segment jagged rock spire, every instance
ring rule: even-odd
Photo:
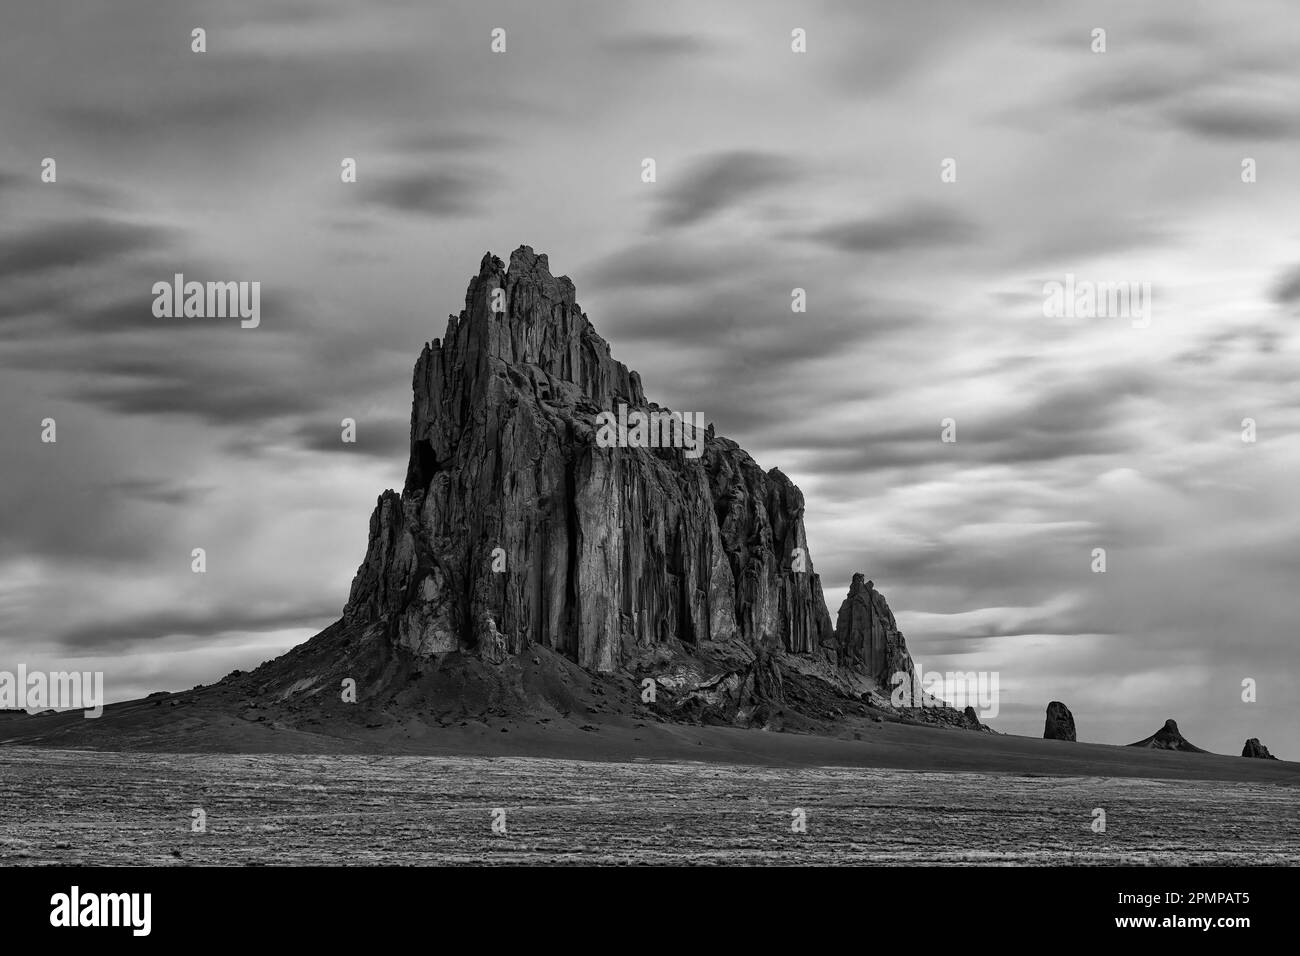
[[[863,669],[882,686],[894,687],[896,674],[906,674],[909,693],[914,682],[914,668],[906,643],[884,598],[860,572],[852,576],[849,592],[839,610],[835,634],[835,644],[840,664],[846,667]]]

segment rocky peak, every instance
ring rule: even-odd
[[[854,573],[848,593],[839,610],[835,633],[835,645],[840,666],[862,669],[883,687],[893,687],[895,674],[908,674],[908,687],[912,687],[914,676],[913,664],[903,636],[885,599],[862,573]]]
[[[1151,749],[1169,750],[1185,752],[1206,753],[1207,751],[1193,745],[1182,736],[1174,719],[1167,719],[1163,727],[1151,736],[1128,746],[1145,747]]]
[[[644,447],[627,441],[610,447],[596,440],[598,416],[627,407],[673,414],[647,401],[638,376],[615,358],[578,305],[571,280],[552,276],[547,257],[521,245],[506,264],[489,252],[468,284],[464,308],[422,352],[414,367],[410,457],[403,492],[384,492],[372,515],[366,557],[356,573],[342,623],[345,630],[419,667],[442,654],[465,653],[484,663],[505,663],[531,647],[545,647],[591,672],[634,671],[644,663],[734,675],[735,712],[754,712],[750,698],[779,706],[785,657],[856,698],[864,686],[913,669],[904,641],[882,596],[858,574],[841,615],[841,634],[833,630],[803,525],[805,502],[801,491],[776,467],[764,472],[740,446],[706,426],[697,456],[673,445]]]
[[[1264,745],[1260,742],[1258,738],[1251,738],[1246,740],[1242,753],[1242,757],[1260,759],[1269,759],[1274,760],[1279,759],[1272,755]]]
[[[509,270],[498,257],[485,253],[477,275],[470,280],[460,316],[450,316],[444,337],[428,343],[418,359],[413,375],[412,452],[405,488],[407,493],[422,490],[435,471],[445,466],[465,427],[480,423],[483,410],[501,402],[517,401],[517,392],[527,392],[539,402],[612,411],[620,401],[634,407],[646,405],[639,376],[611,357],[609,345],[597,333],[576,302],[574,285],[567,276],[552,277],[547,256],[522,245],[511,256]]]

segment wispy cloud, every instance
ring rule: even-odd
[[[795,164],[785,157],[754,151],[730,151],[705,157],[694,162],[680,177],[665,184],[657,222],[665,228],[679,228],[699,223],[797,178]]]

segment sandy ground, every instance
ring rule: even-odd
[[[243,755],[115,753],[0,747],[0,864],[325,864],[329,865],[602,863],[645,864],[1013,863],[1018,864],[1275,864],[1300,862],[1300,802],[1294,789],[1276,784],[911,771],[861,768],[752,766],[677,762],[598,762],[544,758],[323,755]],[[196,808],[205,812],[206,833],[191,832]],[[505,834],[493,833],[493,810],[504,810]],[[1093,832],[1096,807],[1106,813],[1106,832]],[[806,832],[794,832],[797,810],[802,810]]]
[[[834,736],[677,724],[589,710],[580,716],[520,719],[414,714],[400,720],[263,708],[237,709],[220,688],[116,704],[92,721],[78,713],[0,718],[0,864],[410,864],[645,863],[792,864],[815,863],[1271,864],[1300,863],[1300,764],[1036,739],[863,718],[846,718]],[[493,833],[493,810],[504,810],[506,833]],[[205,814],[206,833],[191,832],[196,808]],[[1093,832],[1096,809],[1106,813],[1106,831]],[[806,832],[795,832],[796,810],[803,810]]]
[[[204,703],[202,696],[182,694],[109,706],[100,719],[86,719],[79,713],[0,719],[0,756],[15,745],[96,750],[123,750],[161,753],[406,754],[449,756],[545,757],[569,760],[620,762],[643,760],[667,763],[689,761],[774,767],[841,767],[1079,777],[1142,777],[1156,779],[1213,780],[1300,785],[1300,764],[1207,754],[1183,753],[980,733],[960,729],[847,719],[838,737],[656,722],[618,716],[597,715],[549,720],[468,719],[446,726],[413,718],[376,727],[336,720],[284,722],[273,712],[231,716],[229,709]]]

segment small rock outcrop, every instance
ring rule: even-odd
[[[1274,760],[1279,759],[1272,755],[1264,745],[1262,745],[1258,738],[1249,738],[1245,743],[1241,756],[1246,758],[1267,759]]]
[[[1045,726],[1043,735],[1044,739],[1050,739],[1072,741],[1077,741],[1075,724],[1072,714],[1066,705],[1059,701],[1052,701],[1047,705]]]
[[[1159,731],[1147,738],[1129,745],[1135,747],[1143,747],[1151,749],[1198,753],[1207,753],[1209,752],[1193,745],[1182,736],[1174,719],[1168,719]]]

